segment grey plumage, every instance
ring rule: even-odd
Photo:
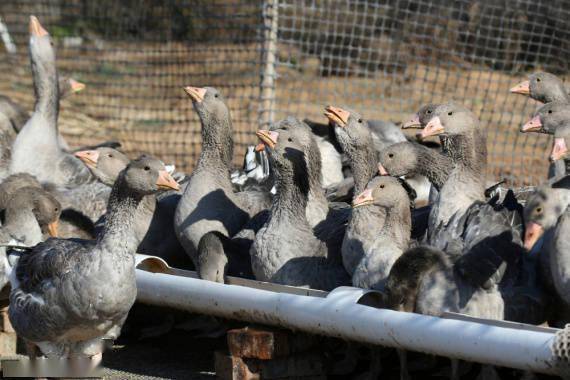
[[[208,232],[217,231],[230,238],[240,231],[250,218],[260,211],[269,207],[269,197],[266,193],[250,192],[234,193],[229,173],[233,152],[232,124],[229,110],[221,94],[216,89],[208,87],[203,89],[189,88],[189,93],[193,100],[194,107],[200,118],[202,127],[202,151],[195,169],[176,209],[174,220],[175,229],[180,242],[196,267],[199,262],[199,255],[198,248],[201,238]],[[220,262],[220,267],[225,266],[224,262]]]
[[[12,146],[12,160],[10,166],[10,173],[26,172],[32,174],[41,182],[50,182],[60,186],[74,187],[88,182],[93,179],[86,167],[77,159],[63,150],[59,142],[57,124],[60,97],[58,85],[58,76],[55,64],[55,54],[49,34],[39,35],[31,33],[30,40],[30,53],[36,101],[33,114],[18,134]],[[36,18],[32,18],[30,24],[40,25]]]
[[[342,265],[340,249],[341,232],[346,221],[336,217],[327,218],[318,225],[313,230],[307,221],[306,208],[312,183],[311,178],[319,178],[320,171],[312,162],[320,159],[316,145],[308,130],[299,125],[300,121],[288,117],[271,130],[278,133],[278,141],[267,144],[276,175],[277,190],[268,220],[257,234],[251,252],[252,268],[257,279],[291,285],[304,286],[327,290],[350,283],[349,277]]]
[[[435,150],[416,143],[406,141],[391,145],[383,150],[380,154],[379,162],[387,171],[389,175],[398,177],[402,176],[419,175],[425,176],[438,191],[442,188],[453,168],[453,163],[450,158]]]
[[[188,268],[190,264],[176,236],[173,225],[174,213],[180,197],[177,193],[164,193],[146,195],[139,204],[136,211],[137,216],[133,224],[134,235],[138,243],[137,252],[160,257],[166,261],[169,265],[180,268]],[[82,151],[76,153],[101,183],[98,183],[109,191],[119,174],[130,162],[129,158],[119,151],[108,147],[100,147],[93,150]],[[97,223],[105,224],[105,217]]]
[[[113,187],[107,210],[108,219],[103,233],[96,241],[50,239],[38,245],[21,256],[10,278],[12,285],[9,314],[11,322],[19,336],[37,345],[45,355],[57,357],[83,355],[91,356],[101,352],[100,339],[105,336],[115,338],[136,296],[134,257],[136,245],[132,230],[136,207],[145,195],[159,191],[165,183],[170,184],[174,181],[165,171],[164,165],[155,159],[146,157],[132,162],[121,174]]]
[[[36,187],[23,187],[18,189],[17,193],[11,195],[6,205],[4,216],[4,222],[0,230],[0,245],[17,246],[32,247],[42,241],[45,235],[49,233],[53,236],[57,233],[57,224],[61,211],[61,205],[53,196],[40,188]],[[3,246],[0,249],[0,289],[7,285],[10,267],[7,263],[7,248]]]
[[[406,191],[396,178],[384,176],[372,179],[363,194],[355,198],[355,203],[363,196],[366,204],[355,204],[349,223],[352,234],[344,239],[355,239],[351,241],[345,241],[344,244],[360,246],[362,258],[357,264],[352,275],[352,286],[382,290],[393,264],[409,245],[411,228],[410,200]]]

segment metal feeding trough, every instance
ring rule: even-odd
[[[137,255],[137,269],[136,274],[138,290],[137,300],[145,304],[165,306],[196,313],[269,325],[370,344],[428,353],[453,358],[550,374],[562,374],[566,372],[569,354],[567,343],[570,331],[514,323],[473,318],[463,315],[447,313],[442,318],[377,308],[380,298],[378,292],[352,287],[341,287],[329,292],[267,283],[239,278],[228,278],[227,285],[198,279],[195,272],[171,268],[160,258],[149,256]]]

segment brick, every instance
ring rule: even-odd
[[[269,360],[274,358],[286,356],[291,353],[290,346],[290,341],[289,337],[291,333],[287,331],[269,329],[246,327],[247,328],[228,330],[227,337],[228,347],[232,356],[243,358],[252,358],[264,360]]]
[[[255,369],[255,363],[247,363],[241,358],[229,355],[227,352],[219,351],[215,351],[215,369],[217,378],[223,380],[260,380],[259,368]]]

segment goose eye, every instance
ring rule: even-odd
[[[542,80],[540,78],[536,78],[536,81],[539,82]]]
[[[382,189],[386,186],[383,184],[379,186],[381,187],[380,188]]]
[[[427,114],[431,114],[433,112],[431,110],[427,110],[426,112]]]
[[[150,169],[150,167],[149,166],[145,166],[144,169],[145,171],[149,171]]]
[[[542,211],[542,207],[537,207],[536,210],[537,213],[541,213]]]
[[[56,212],[60,211],[58,210],[60,209],[56,207],[54,210]]]
[[[358,121],[358,123],[362,123],[363,119],[362,121],[362,118],[360,118],[356,121]]]
[[[111,158],[114,156],[111,154],[109,154],[108,157]]]
[[[214,97],[217,98],[220,96],[217,94],[215,94]]]
[[[452,116],[453,114],[453,112],[451,111],[447,113],[449,114],[447,115]]]
[[[291,142],[294,140],[292,138],[288,138],[288,141]]]
[[[548,112],[550,115],[553,111],[552,110],[548,110]]]
[[[393,158],[394,154],[393,153],[389,153],[388,156],[389,158]]]

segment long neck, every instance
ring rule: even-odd
[[[59,99],[58,76],[55,66],[55,62],[43,62],[41,57],[32,57],[32,66],[33,80],[36,102],[35,100],[34,113],[40,113],[49,121],[54,123],[54,127],[57,127],[56,123],[59,111]]]
[[[417,173],[426,177],[432,183],[435,188],[439,191],[448,178],[453,166],[453,162],[446,156],[438,152],[423,146],[416,147],[418,159]]]
[[[276,177],[277,191],[272,204],[271,213],[271,222],[281,222],[285,221],[293,223],[307,223],[305,211],[307,205],[309,190],[309,182],[305,171],[296,170],[296,173],[289,172],[283,173],[276,167]]]
[[[229,170],[233,156],[233,150],[232,123],[228,112],[226,115],[220,116],[213,114],[200,114],[200,118],[202,123],[202,150],[197,167],[205,167],[203,166],[216,167],[225,170]]]
[[[453,135],[445,136],[441,138],[443,153],[452,160],[453,163],[461,165],[470,171],[475,175],[482,177],[484,164],[482,161],[483,153],[475,147],[475,143],[479,143],[482,138],[483,137],[466,134],[459,135]]]
[[[312,227],[325,219],[328,213],[329,205],[322,184],[322,175],[321,171],[322,167],[321,155],[315,142],[306,153],[308,156],[308,162],[309,166],[307,169],[308,173],[309,187],[308,206],[307,204],[306,215],[309,223]]]
[[[107,247],[106,251],[114,252],[125,255],[134,254],[138,245],[133,226],[137,208],[142,200],[142,196],[135,194],[126,187],[124,176],[120,176],[117,180],[111,192],[107,208],[107,216],[105,225],[102,233],[98,239],[98,245]]]
[[[13,208],[9,207],[6,211],[4,228],[8,231],[10,235],[22,241],[28,245],[34,245],[38,243],[42,240],[42,234],[41,229],[31,209],[23,208]]]
[[[354,179],[355,187],[355,194],[360,194],[365,188],[368,183],[374,176],[377,171],[377,164],[378,160],[377,155],[371,144],[367,144],[364,146],[358,147],[354,147],[350,149],[346,149],[345,151],[349,158]]]
[[[361,236],[361,241],[371,243],[380,239],[385,239],[396,244],[402,249],[407,248],[410,239],[411,227],[411,215],[409,207],[406,204],[401,207],[381,207],[373,205],[353,209],[352,221],[350,221],[352,230],[357,234]]]

